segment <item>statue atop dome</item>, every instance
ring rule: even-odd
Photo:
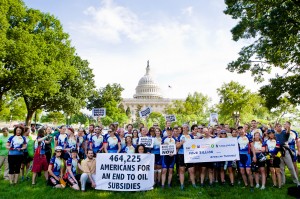
[[[147,62],[146,75],[149,75],[150,74],[150,70],[149,59]]]

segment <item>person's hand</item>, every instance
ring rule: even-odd
[[[255,156],[253,158],[253,162],[256,162],[257,160]]]
[[[91,184],[93,185],[91,185],[94,189],[96,186],[96,185],[93,181]]]
[[[60,181],[60,178],[56,176],[55,175],[55,179],[58,181]]]

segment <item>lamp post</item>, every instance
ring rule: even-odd
[[[239,121],[240,115],[239,111],[234,111],[233,114],[233,116],[235,120],[235,126],[239,126]]]

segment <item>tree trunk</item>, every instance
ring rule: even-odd
[[[2,92],[0,92],[0,110],[1,112],[3,108],[2,104],[3,106],[3,97],[4,93]]]
[[[27,126],[31,126],[31,122],[33,115],[34,114],[36,110],[26,110],[28,111],[27,114],[25,124]]]

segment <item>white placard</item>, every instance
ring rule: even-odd
[[[174,115],[166,115],[165,117],[166,121],[175,122],[176,122],[176,116]]]
[[[239,160],[239,152],[238,143],[236,138],[214,138],[209,139],[193,139],[187,140],[184,144],[184,159],[185,163],[211,162],[228,161]]]
[[[170,144],[166,145],[162,144],[161,146],[160,144],[160,154],[161,156],[168,155],[176,155],[176,145],[174,144]]]
[[[149,190],[153,189],[154,181],[154,154],[131,154],[109,153],[98,153],[96,160],[96,189],[100,190],[119,191],[142,191]]]
[[[210,116],[210,123],[209,121],[210,126],[213,126],[218,124],[218,113],[211,113]]]
[[[142,144],[146,146],[145,147],[149,148],[153,148],[153,138],[151,137],[139,137],[138,140],[139,140],[138,144]]]
[[[146,117],[152,113],[152,108],[150,107],[146,107],[146,108],[140,111],[139,113],[140,117]]]
[[[93,108],[92,111],[92,116],[95,117],[100,117],[101,118],[106,116],[106,108]]]

